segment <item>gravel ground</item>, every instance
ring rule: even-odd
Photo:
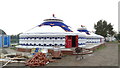
[[[106,46],[108,46],[100,50],[96,51],[92,54],[91,55],[87,55],[83,56],[86,58],[81,60],[76,60],[75,55],[70,55],[62,57],[62,59],[60,59],[56,60],[59,62],[50,63],[46,66],[118,66],[118,44],[116,43],[106,43]],[[26,66],[24,64],[18,63],[11,63],[6,66]],[[9,49],[10,48],[5,49],[10,52],[17,52],[17,51]]]
[[[107,47],[104,48],[95,52],[95,53],[91,55],[87,55],[83,56],[86,58],[82,60],[76,60],[75,56],[76,57],[77,56],[73,55],[65,57],[60,60],[58,60],[58,63],[51,63],[46,66],[118,66],[118,44],[106,43]]]

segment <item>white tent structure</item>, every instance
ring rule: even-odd
[[[59,46],[61,48],[71,48],[78,47],[91,48],[99,45],[104,43],[104,37],[101,36],[93,33],[91,33],[84,27],[78,28],[78,30],[76,31],[72,31],[70,27],[63,23],[63,20],[59,19],[57,19],[53,14],[53,18],[47,19],[44,20],[43,23],[42,23],[34,28],[34,29],[28,31],[24,33],[20,34],[19,42],[19,46],[15,46],[18,48],[23,48],[27,49],[36,48],[43,48],[50,49],[54,47],[55,46]]]
[[[27,48],[25,49],[29,48],[27,49],[36,48],[45,48],[50,49],[54,47],[55,46],[60,46],[60,48],[68,48],[77,47],[81,47],[86,45],[86,37],[85,33],[75,32],[72,31],[67,25],[63,23],[63,20],[59,19],[58,19],[53,16],[53,18],[49,19],[45,19],[43,23],[39,25],[35,28],[29,31],[22,34],[20,34],[19,44],[20,45],[15,47],[20,48]]]
[[[104,37],[100,35],[98,35],[94,33],[90,33],[87,29],[88,28],[82,27],[80,29],[79,27],[77,31],[81,32],[86,34],[86,46],[83,47],[86,48],[92,48],[100,45],[104,43]]]

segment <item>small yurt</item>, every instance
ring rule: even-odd
[[[59,46],[61,48],[69,48],[78,47],[85,46],[86,42],[85,33],[75,32],[72,31],[69,27],[69,26],[62,22],[64,21],[60,19],[57,19],[53,14],[53,17],[49,19],[46,19],[39,25],[31,31],[20,34],[19,39],[19,46],[15,46],[18,48],[29,48],[27,49],[36,48],[45,48],[50,49],[54,47],[55,46]]]
[[[88,31],[89,30],[85,29],[87,28],[81,25],[81,28],[78,28],[77,31],[80,32],[87,34],[86,35],[86,45],[88,45],[99,46],[99,45],[104,43],[104,37],[100,35],[98,35]]]

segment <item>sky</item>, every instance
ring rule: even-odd
[[[118,31],[118,4],[119,0],[0,0],[0,29],[4,30],[8,35],[15,35],[20,33],[23,32],[23,33],[32,28],[42,23],[44,19],[51,18],[53,13],[54,15],[55,13],[55,17],[56,17],[63,20],[66,25],[71,26],[71,28],[77,30],[77,28],[81,27],[81,25],[82,25],[86,26],[89,31],[95,31],[94,26],[97,22],[97,21],[101,20],[105,20],[113,25],[115,31]]]

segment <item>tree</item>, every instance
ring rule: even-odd
[[[108,33],[111,37],[112,36],[115,34],[115,31],[113,31],[113,24],[112,26],[110,22],[108,25],[107,21],[103,20],[99,20],[96,25],[95,23],[94,26],[94,27],[96,31],[95,32],[95,33],[103,36],[103,37],[107,37]]]
[[[115,34],[115,38],[118,40],[120,40],[120,31],[116,36]]]
[[[19,34],[17,35],[11,35],[11,43],[19,43]]]

